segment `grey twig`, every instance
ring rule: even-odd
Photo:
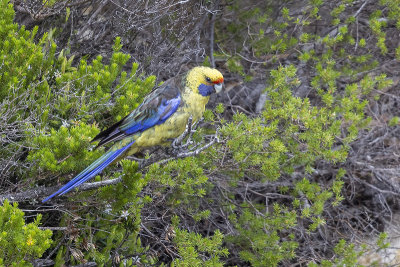
[[[16,202],[28,200],[37,199],[42,196],[44,196],[50,194],[55,191],[60,187],[58,186],[55,186],[51,187],[40,187],[28,190],[23,192],[0,195],[0,203],[2,203],[7,199],[12,202]]]
[[[215,68],[215,60],[213,55],[214,51],[214,34],[215,20],[216,14],[215,12],[213,13],[212,14],[210,29],[210,63],[212,68]]]
[[[50,194],[59,189],[59,186],[54,186],[50,187],[40,187],[17,193],[12,193],[0,195],[0,203],[2,203],[7,199],[12,202],[17,202],[37,199]],[[80,191],[85,191],[102,187],[104,186],[116,184],[122,181],[121,177],[113,179],[90,183],[85,183],[78,187]]]
[[[370,0],[366,0],[361,6],[353,15],[353,17],[357,17],[369,1]]]
[[[192,151],[179,153],[174,157],[172,158],[168,158],[158,162],[160,165],[165,164],[170,161],[174,159],[183,158],[199,155],[198,154],[201,152],[212,146],[214,144],[219,142],[218,131],[217,131],[212,140],[208,143],[203,146]]]
[[[89,26],[91,26],[92,23],[94,19],[98,16],[100,12],[103,8],[108,2],[108,0],[103,0],[99,5],[95,12],[94,12],[86,23],[84,27],[79,31],[78,36],[85,32]]]
[[[57,231],[55,230],[60,231],[65,231],[69,229],[68,227],[37,227],[41,230],[46,230]]]

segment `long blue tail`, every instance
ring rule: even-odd
[[[133,142],[119,149],[114,151],[110,150],[95,161],[88,167],[66,184],[57,191],[43,200],[42,199],[42,204],[57,195],[63,195],[65,194],[86,181],[94,177],[115,160],[119,156],[125,152],[134,142]]]

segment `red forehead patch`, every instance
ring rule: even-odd
[[[215,84],[223,83],[224,81],[224,79],[222,78],[219,79],[213,82]]]

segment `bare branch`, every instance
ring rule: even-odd
[[[213,139],[199,148],[199,144],[194,145],[194,149],[188,149],[188,147],[194,143],[191,138],[194,132],[193,128],[197,128],[199,122],[192,126],[192,117],[189,117],[185,132],[183,133],[172,142],[175,156],[167,158],[155,158],[142,161],[139,165],[139,171],[154,163],[158,163],[161,165],[165,164],[170,161],[176,159],[189,157],[197,155],[214,144],[219,142],[218,131],[216,131],[215,135],[210,138]],[[40,187],[22,192],[5,194],[6,195],[0,195],[0,203],[4,203],[5,198],[12,202],[31,201],[41,198],[50,194],[59,189],[59,186],[54,186],[50,187]],[[118,178],[89,183],[85,183],[79,186],[79,191],[86,191],[110,185],[119,184],[122,180],[121,176]],[[189,138],[184,145],[182,142],[187,136]]]

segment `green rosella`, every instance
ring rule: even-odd
[[[157,145],[164,145],[169,143],[173,139],[182,134],[185,130],[189,117],[192,116],[193,122],[198,121],[202,116],[211,94],[221,92],[224,79],[222,75],[218,70],[206,67],[195,67],[189,71],[186,75],[179,76],[168,80],[159,87],[155,88],[144,100],[142,104],[127,116],[107,129],[98,134],[92,141],[99,141],[98,146],[113,142],[115,142],[108,151],[70,181],[54,193],[43,200],[45,202],[55,196],[64,194],[88,180],[94,177],[110,164],[130,155],[137,153],[143,149]]]

